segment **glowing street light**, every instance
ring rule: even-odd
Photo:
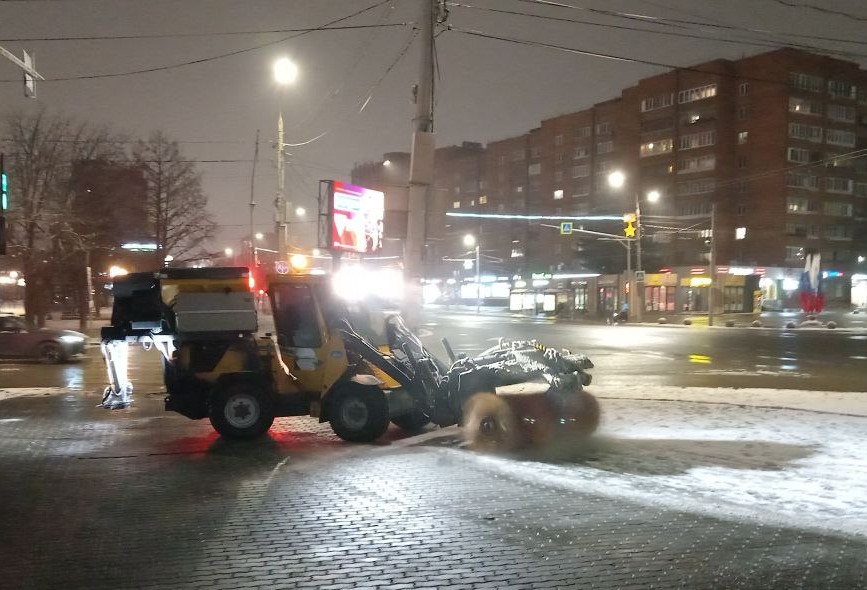
[[[224,253],[226,257],[232,257],[234,253],[234,250],[230,247],[228,247],[224,249]]]
[[[299,271],[306,269],[308,265],[308,258],[302,254],[293,254],[290,258],[289,262],[294,270]]]
[[[264,239],[264,234],[261,232],[257,232],[254,237],[255,237],[256,240],[260,241]]]
[[[292,84],[297,80],[299,71],[297,65],[287,57],[282,57],[275,62],[273,68],[274,78],[277,83],[284,86]]]
[[[115,278],[120,276],[124,276],[128,274],[127,270],[119,266],[110,266],[108,273],[110,278]]]
[[[300,206],[295,209],[295,213],[297,217],[304,217],[306,214],[306,209]]]
[[[476,244],[476,240],[475,236],[471,234],[468,234],[464,236],[463,240],[463,244],[467,247],[474,247]]]
[[[621,171],[617,170],[610,173],[608,177],[608,183],[611,188],[619,189],[623,187],[626,181],[626,175]]]
[[[652,203],[658,202],[661,197],[661,193],[657,190],[652,190],[647,193],[647,200],[650,202],[654,202]]]
[[[392,162],[388,159],[387,159],[382,162],[383,167],[390,167],[392,164]]]

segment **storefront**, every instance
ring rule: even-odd
[[[620,303],[623,299],[620,292],[620,275],[602,275],[597,278],[597,304],[596,308],[599,315],[609,315],[619,310]]]
[[[854,274],[851,278],[851,302],[854,307],[861,309],[867,308],[867,274]]]
[[[646,274],[644,283],[645,287],[644,299],[645,311],[652,312],[673,312],[676,308],[677,275],[673,273],[660,273],[658,274]]]

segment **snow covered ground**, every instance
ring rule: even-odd
[[[470,460],[511,476],[573,490],[628,498],[639,502],[704,513],[723,518],[751,518],[770,523],[863,535],[867,533],[867,393],[659,387],[628,395],[648,399],[616,399],[614,391],[593,390],[602,400],[604,421],[598,437],[583,449],[556,449],[515,459],[474,454]]]

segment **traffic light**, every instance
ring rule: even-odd
[[[636,234],[636,229],[634,224],[636,223],[636,213],[627,213],[623,215],[623,220],[626,225],[624,228],[625,237],[634,238]]]

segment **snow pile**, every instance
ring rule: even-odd
[[[867,429],[867,393],[834,393],[785,390],[742,390],[702,388],[657,387],[629,392],[632,397],[644,396],[693,401],[659,401],[627,399],[603,400],[604,424],[599,436],[585,447],[545,456],[524,457],[519,460],[473,454],[473,460],[513,476],[577,491],[616,496],[674,509],[693,511],[724,518],[751,518],[770,523],[867,535],[867,454],[863,443]],[[803,409],[777,409],[785,405]],[[828,413],[840,409],[843,414]]]

